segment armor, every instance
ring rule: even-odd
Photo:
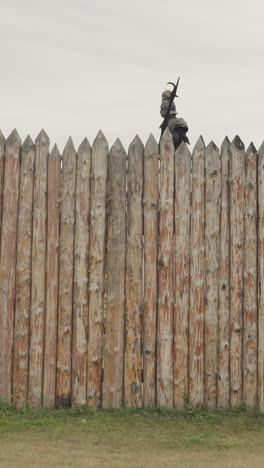
[[[186,134],[188,131],[188,126],[186,122],[183,118],[176,118],[177,113],[175,103],[173,102],[170,109],[169,113],[169,117],[167,121],[167,125],[172,135],[175,151],[179,146],[182,141],[183,141],[189,144],[189,140]],[[163,118],[165,117],[169,106],[171,91],[167,90],[162,93],[162,100],[160,109],[160,113]]]

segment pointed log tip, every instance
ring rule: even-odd
[[[206,148],[207,151],[211,151],[215,152],[218,151],[218,147],[217,146],[214,142],[212,139]]]
[[[228,137],[226,135],[221,145],[221,148],[224,148],[229,146],[230,145],[230,141]]]
[[[238,150],[243,151],[245,150],[245,148],[244,144],[238,135],[236,135],[231,144],[237,148]]]
[[[72,153],[76,153],[76,152],[73,141],[71,136],[69,137],[64,149],[63,153],[65,154],[65,153],[69,154]]]
[[[105,136],[101,129],[100,129],[97,134],[95,140],[96,141],[98,139],[107,141]]]
[[[177,158],[177,157],[181,158],[183,155],[186,159],[187,158],[191,157],[191,153],[187,144],[183,141],[182,141],[177,149],[175,153],[175,157]]]
[[[152,133],[149,136],[145,146],[145,154],[146,156],[150,156],[158,152],[158,144],[155,138]]]
[[[172,141],[172,136],[171,132],[167,126],[161,138],[161,142],[163,140],[169,140],[171,139]]]
[[[264,139],[258,151],[259,156],[260,155],[264,155]]]
[[[47,134],[43,128],[38,135],[36,139],[36,143],[39,143],[40,142],[47,145],[50,143],[50,140]]]
[[[21,139],[16,129],[14,129],[9,136],[6,141],[7,144],[10,144],[17,143],[21,144]]]
[[[0,128],[0,143],[3,144],[5,143],[5,138]]]
[[[60,154],[57,144],[55,143],[51,151],[50,156],[50,157],[55,158],[60,157]]]
[[[204,140],[202,136],[200,136],[197,141],[195,145],[194,150],[201,149],[205,149],[205,144]]]
[[[249,154],[256,154],[257,152],[255,145],[254,146],[253,142],[251,142],[248,147],[246,152]]]
[[[23,151],[27,151],[33,147],[35,146],[35,145],[30,135],[27,135],[27,136],[23,143],[22,147]]]
[[[143,145],[142,141],[138,135],[139,134],[137,134],[132,141],[129,146],[129,150],[130,149],[133,147],[138,146],[140,148],[142,147],[143,149]]]
[[[113,152],[111,151],[116,151],[121,152],[119,151],[125,152],[124,148],[120,139],[118,138],[117,138],[112,146],[110,151]]]
[[[79,154],[80,153],[83,153],[91,151],[91,146],[86,136],[83,141],[81,143],[78,149]]]

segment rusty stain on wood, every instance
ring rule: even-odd
[[[158,180],[158,174],[159,152],[158,145],[153,136],[151,134],[146,144],[144,154],[144,201],[143,199],[144,221],[144,290],[143,327],[143,341],[144,345],[143,352],[143,403],[145,407],[151,406],[155,406],[156,402],[156,358],[157,346],[156,342],[157,300],[157,266],[158,244],[158,199],[159,195]]]
[[[231,304],[230,313],[230,402],[231,406],[236,406],[242,402],[242,351],[243,315],[243,259],[244,237],[244,199],[245,177],[245,151],[243,143],[237,135],[230,145],[230,300]]]
[[[107,221],[108,219],[107,236],[106,277],[106,309],[105,332],[104,376],[103,387],[103,399],[102,403],[103,407],[121,407],[123,403],[124,359],[124,323],[125,301],[125,250],[126,228],[126,153],[119,139],[118,139],[110,150],[109,157],[109,169],[107,199]]]
[[[15,128],[6,141],[5,152],[5,165],[3,195],[2,218],[1,249],[1,256],[0,260],[2,275],[2,279],[0,299],[0,323],[1,337],[0,360],[0,396],[10,404],[12,397],[13,333],[16,283],[15,285],[17,226],[19,194],[20,154],[21,140]]]
[[[59,295],[58,318],[57,358],[56,395],[56,405],[69,407],[71,403],[72,353],[72,317],[73,295],[74,250],[75,209],[76,179],[76,150],[70,137],[63,152],[62,165],[61,190],[60,242],[59,267]]]
[[[219,263],[219,283],[218,326],[218,371],[217,394],[217,409],[228,408],[230,400],[230,386],[229,363],[230,339],[229,327],[230,315],[230,279],[229,256],[229,225],[230,221],[229,214],[230,205],[229,188],[229,160],[230,150],[229,152],[230,143],[227,137],[223,141],[221,148],[221,204],[220,227]]]
[[[206,177],[205,184],[206,188],[205,197],[205,337],[205,402],[210,409],[216,409],[217,397],[217,358],[218,336],[218,295],[219,273],[219,246],[220,224],[220,205],[221,185],[220,162],[220,155],[219,150],[212,141],[207,147],[205,153],[205,161]]]
[[[32,139],[28,136],[22,146],[21,159],[20,184],[18,220],[17,245],[16,276],[16,293],[15,312],[14,335],[14,351],[13,374],[13,401],[17,408],[24,407],[27,403],[28,380],[29,364],[29,326],[31,299],[30,296],[31,271],[32,220],[33,200],[33,190],[35,155],[36,150]]]
[[[42,403],[43,365],[44,337],[44,325],[46,282],[46,232],[47,210],[47,166],[49,146],[49,138],[43,129],[38,136],[35,143],[36,147],[34,180],[33,203],[33,222],[32,245],[31,287],[30,335],[29,377],[28,388],[28,404],[34,407],[39,407]]]
[[[184,408],[189,393],[188,384],[188,361],[189,357],[188,353],[189,331],[190,281],[190,225],[191,203],[191,154],[186,144],[182,143],[175,153],[175,291],[174,334],[174,406],[178,408]]]
[[[43,407],[54,407],[55,403],[56,372],[57,342],[58,308],[59,272],[59,240],[60,218],[60,186],[61,158],[57,145],[55,144],[48,158],[48,186],[47,209],[47,237],[46,282],[46,303],[45,326],[44,364],[43,389]]]
[[[166,129],[162,137],[160,145],[160,176],[159,231],[158,264],[158,308],[157,331],[157,405],[167,407],[173,407],[173,325],[174,303],[174,147],[170,131]]]
[[[204,211],[205,193],[205,179],[204,175],[205,163],[205,148],[203,139],[200,137],[193,150],[192,179],[192,205],[191,228],[191,236],[190,297],[189,341],[189,402],[195,406],[200,405],[204,402],[204,307],[205,285],[205,250],[204,229],[205,215]]]
[[[77,161],[76,203],[75,238],[74,263],[74,280],[73,313],[73,335],[72,358],[72,405],[85,405],[87,401],[87,347],[88,325],[88,272],[89,250],[89,221],[90,199],[90,181],[91,159],[91,146],[86,138],[80,146],[78,150]]]
[[[91,184],[90,217],[90,241],[89,264],[89,309],[88,340],[87,399],[88,406],[97,407],[101,406],[102,400],[103,339],[104,337],[104,305],[105,283],[105,256],[106,234],[106,195],[108,164],[108,144],[101,130],[95,140],[92,149]]]
[[[127,199],[127,219],[126,250],[126,304],[125,327],[125,373],[124,380],[125,384],[124,393],[124,402],[127,407],[138,407],[142,406],[142,395],[141,380],[142,358],[141,348],[142,330],[141,324],[142,316],[142,254],[143,214],[143,156],[144,148],[142,143],[137,135],[128,148]]]

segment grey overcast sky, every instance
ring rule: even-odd
[[[57,142],[61,152],[70,134],[77,148],[86,135],[91,144],[100,128],[111,146],[118,136],[126,148],[137,133],[145,143],[151,131],[158,140],[161,120],[159,113],[161,95],[167,81],[176,81],[180,75],[179,98],[176,103],[179,116],[185,118],[189,126],[189,138],[193,147],[201,133],[207,145],[212,138],[219,147],[227,134],[231,140],[237,133],[247,146],[252,141],[258,149],[264,138],[264,0],[129,0],[0,0],[0,40],[1,74],[0,99],[0,127],[6,137],[15,126],[23,140],[29,132],[34,140],[42,127],[47,131],[52,145]]]

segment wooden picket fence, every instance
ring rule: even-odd
[[[56,145],[49,153],[49,139],[43,129],[34,143],[29,136],[22,145],[16,129],[6,140],[0,132],[0,216],[1,238],[0,291],[0,397],[18,406],[51,407],[58,405],[88,405],[92,407],[127,407],[158,406],[182,408],[188,401],[194,405],[207,404],[209,408],[225,408],[243,403],[264,409],[264,143],[257,153],[252,143],[246,152],[239,136],[230,143],[226,137],[220,151],[212,141],[206,148],[201,136],[191,153],[184,143],[175,153],[170,132],[166,129],[159,147],[152,134],[144,147],[139,137],[135,137],[126,153],[119,138],[110,150],[103,134],[99,132],[92,147],[85,138],[77,152],[70,137],[61,157]]]

